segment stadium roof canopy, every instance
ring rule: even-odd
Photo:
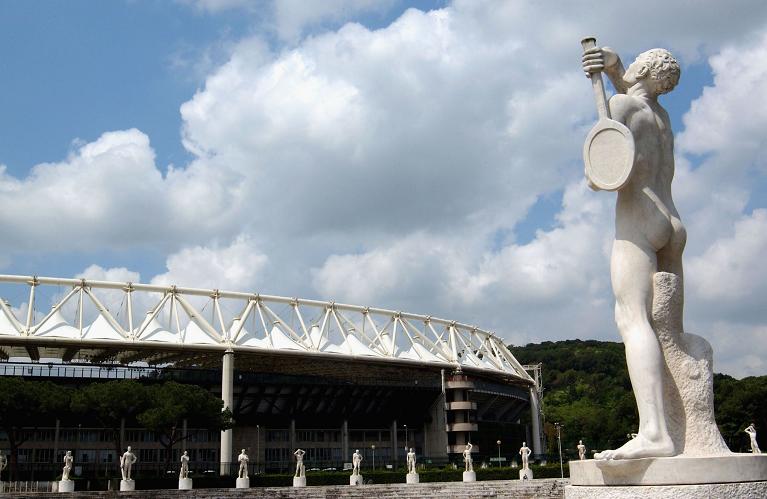
[[[264,356],[288,355],[294,358],[352,361],[456,369],[532,384],[533,380],[496,335],[473,326],[429,316],[330,302],[248,293],[119,282],[9,275],[0,275],[0,358],[56,359],[97,363],[133,363],[191,365],[226,352]]]

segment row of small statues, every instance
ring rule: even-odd
[[[120,467],[123,480],[131,480],[132,465],[138,460],[129,445],[126,451],[120,458]],[[295,477],[305,477],[305,469],[303,458],[306,453],[303,449],[297,449],[294,453],[296,464]],[[244,448],[238,458],[239,467],[238,478],[248,478],[248,468],[249,458]],[[74,463],[74,458],[71,451],[66,451],[63,461],[64,465],[62,473],[62,480],[70,480],[69,476]],[[755,426],[752,422],[744,431],[749,435],[752,453],[757,454],[762,453],[757,442]],[[473,445],[467,442],[463,455],[465,466],[465,471],[473,471],[473,460],[471,454]],[[189,469],[189,457],[187,451],[184,451],[180,459],[181,465],[179,478],[188,479]],[[360,467],[363,457],[358,448],[352,455],[352,475],[360,475]],[[529,458],[531,451],[524,441],[519,451],[522,461],[522,469],[529,469]],[[407,454],[407,463],[408,473],[416,473],[416,455],[412,447]],[[580,461],[586,459],[586,447],[580,439],[577,448]],[[0,474],[7,467],[7,457],[0,450]]]

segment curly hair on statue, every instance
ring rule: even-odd
[[[656,83],[656,88],[659,94],[664,94],[670,92],[677,84],[679,80],[681,72],[680,66],[676,60],[668,50],[656,48],[644,52],[637,57],[637,61],[639,61],[647,66],[649,70],[651,79]]]

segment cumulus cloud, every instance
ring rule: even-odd
[[[262,36],[252,36],[231,46],[231,56],[208,76],[203,87],[181,107],[183,143],[196,159],[182,168],[158,169],[147,137],[137,130],[110,133],[81,147],[62,163],[38,166],[26,179],[0,174],[0,222],[8,247],[54,246],[64,250],[155,245],[168,255],[166,271],[150,282],[316,297],[439,315],[493,329],[513,343],[577,337],[616,339],[607,266],[612,227],[612,194],[588,192],[583,186],[580,147],[595,115],[590,87],[578,70],[580,37],[593,33],[628,57],[652,46],[668,46],[685,64],[713,56],[714,83],[693,105],[679,139],[675,196],[690,234],[688,323],[705,335],[711,323],[690,317],[705,307],[722,313],[721,331],[733,322],[732,295],[710,297],[691,288],[707,288],[707,277],[723,267],[728,250],[740,252],[744,262],[757,258],[763,214],[746,209],[753,200],[752,177],[763,173],[764,81],[764,2],[728,5],[728,23],[722,23],[721,2],[704,2],[695,8],[653,0],[627,21],[625,6],[610,1],[586,10],[579,4],[461,1],[428,13],[410,9],[385,28],[372,30],[355,23],[300,39],[308,26],[337,22],[376,8],[364,1],[350,14],[347,2],[275,4],[270,20],[290,45],[274,47]],[[564,191],[562,207],[549,230],[539,230],[532,241],[518,241],[515,228],[540,221],[525,219],[539,197]],[[206,0],[195,4],[209,12],[242,7],[238,2]],[[764,322],[750,304],[751,325],[738,326],[757,338]],[[734,367],[740,353],[724,342],[716,355]],[[747,279],[745,263],[731,274]],[[498,245],[497,233],[512,234]]]
[[[227,246],[196,246],[183,249],[169,256],[166,262],[167,272],[153,277],[150,283],[158,285],[184,284],[202,288],[215,289],[224,289],[242,291],[253,291],[258,284],[258,279],[268,261],[267,257],[259,252],[256,243],[248,237],[240,236]]]

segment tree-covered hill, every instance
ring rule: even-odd
[[[638,417],[625,361],[624,347],[622,343],[597,341],[568,340],[527,345],[523,347],[510,346],[511,351],[522,364],[542,363],[544,394],[543,407],[549,454],[556,455],[556,433],[552,424],[559,421],[562,425],[562,452],[571,458],[577,455],[576,445],[581,438],[590,451],[621,446],[627,439],[627,435],[638,431]],[[748,436],[742,430],[753,421],[759,433],[760,448],[767,444],[767,376],[750,377],[740,380],[717,373],[714,380],[716,418],[722,433],[732,451],[750,451]]]

